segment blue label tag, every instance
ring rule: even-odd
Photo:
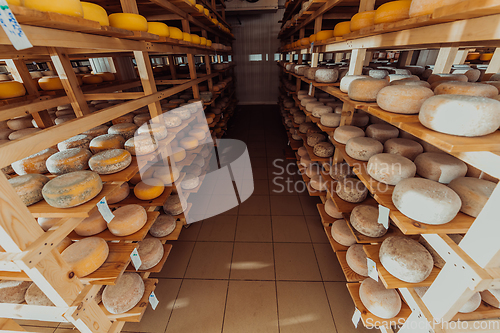
[[[6,0],[0,0],[0,24],[9,39],[16,50],[21,50],[34,47],[33,46],[28,39],[24,33],[21,27],[7,4]]]

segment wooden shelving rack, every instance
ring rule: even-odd
[[[16,51],[2,29],[0,33],[0,48],[5,64],[15,79],[25,84],[27,96],[0,101],[0,121],[31,114],[41,131],[4,144],[0,148],[1,168],[76,135],[146,106],[152,119],[167,111],[161,104],[172,96],[190,89],[195,100],[200,97],[199,84],[206,83],[211,92],[215,82],[234,75],[234,65],[221,70],[212,70],[211,63],[228,62],[233,35],[220,28],[205,16],[201,17],[195,6],[186,0],[165,1],[161,0],[142,1],[130,0],[94,2],[103,6],[109,14],[117,12],[142,14],[150,21],[164,21],[169,25],[181,27],[184,32],[198,31],[202,37],[211,39],[215,45],[211,47],[198,45],[146,33],[101,26],[97,22],[55,13],[41,12],[23,7],[11,6],[12,11],[33,47]],[[83,219],[96,210],[96,203],[136,175],[141,167],[135,158],[130,167],[119,173],[103,176],[104,188],[96,198],[85,204],[71,209],[55,209],[43,201],[26,208],[2,172],[0,179],[0,202],[2,206],[0,217],[0,280],[33,281],[55,305],[51,307],[32,306],[25,304],[0,304],[0,332],[25,331],[13,319],[48,321],[72,323],[79,332],[119,333],[126,322],[139,322],[147,309],[149,296],[155,290],[158,280],[149,278],[149,274],[161,271],[173,246],[165,242],[178,239],[185,221],[185,215],[179,217],[175,230],[169,235],[160,239],[164,247],[164,256],[158,265],[146,271],[138,271],[144,280],[146,292],[138,305],[128,312],[118,315],[111,314],[95,302],[94,297],[103,285],[113,284],[125,271],[135,271],[130,262],[130,255],[140,241],[149,236],[149,229],[159,215],[161,207],[173,190],[172,186],[166,188],[160,197],[150,201],[139,200],[132,194],[111,208],[133,203],[144,206],[149,217],[146,225],[136,233],[125,237],[114,236],[107,230],[97,235],[109,242],[110,254],[106,262],[95,272],[79,280],[54,248],[66,237],[75,240],[82,239],[73,230]],[[104,58],[116,77],[116,81],[80,87],[71,61]],[[64,91],[39,91],[29,72],[26,62],[43,62],[61,78]],[[220,91],[214,93],[214,99],[220,96],[228,96],[231,103],[223,110],[224,120],[217,119],[211,127],[217,130],[211,137],[222,136],[236,104],[233,81]],[[46,110],[70,103],[77,119],[55,125]],[[203,0],[202,4],[228,29],[223,6],[220,10],[213,1],[209,3]],[[45,233],[38,224],[35,217],[54,217],[61,220]],[[86,102],[95,100],[118,101],[113,105],[91,112]],[[171,135],[162,141],[158,153],[162,155],[169,150],[176,131],[172,130]],[[132,60],[124,65],[120,60],[124,57],[135,60],[138,78],[128,78],[124,70],[134,71]],[[159,61],[169,70],[169,75],[160,74],[152,67],[152,60]],[[180,56],[187,65],[188,73],[183,73],[175,63]],[[196,59],[200,58],[205,67],[204,73],[196,70]],[[196,118],[205,119],[200,112],[186,123]]]
[[[297,96],[298,89],[308,89],[311,96],[319,89],[343,102],[341,125],[350,125],[356,108],[382,120],[460,159],[479,174],[491,176],[487,179],[500,179],[500,130],[486,136],[470,138],[453,136],[435,132],[422,126],[415,115],[404,115],[387,112],[378,107],[376,103],[364,103],[353,101],[339,89],[339,83],[321,84],[286,70],[282,63],[289,62],[303,64],[305,54],[311,67],[317,67],[319,62],[328,58],[340,62],[349,59],[348,75],[359,75],[370,62],[375,52],[399,52],[398,67],[402,68],[411,64],[413,54],[420,51],[417,64],[434,65],[432,73],[450,73],[453,64],[464,64],[467,54],[477,48],[496,48],[493,57],[487,64],[486,74],[500,73],[500,32],[485,28],[497,24],[500,19],[500,5],[498,1],[468,0],[437,9],[432,14],[388,24],[375,25],[343,36],[294,48],[284,46],[319,31],[332,29],[336,23],[350,19],[355,13],[373,9],[386,1],[367,0],[347,3],[340,1],[314,1],[308,5],[315,10],[301,10],[304,0],[287,1],[281,30],[278,36],[282,40],[280,68],[280,103],[286,121],[289,110],[283,107],[283,98],[287,96],[294,99],[297,106],[313,123],[318,121],[300,105]],[[325,166],[346,161],[371,193],[363,204],[382,205],[390,209],[391,230],[415,238],[421,235],[447,263],[442,270],[434,269],[430,277],[419,284],[409,284],[392,277],[379,263],[377,267],[379,278],[387,288],[396,288],[406,303],[398,316],[391,319],[376,318],[364,307],[359,298],[359,283],[362,279],[354,275],[345,262],[346,247],[337,243],[331,236],[331,224],[336,220],[327,215],[322,203],[317,206],[327,236],[346,276],[347,286],[357,309],[361,311],[361,320],[366,327],[374,329],[373,321],[382,332],[392,332],[396,326],[401,333],[414,332],[445,333],[475,331],[474,327],[487,327],[491,332],[500,330],[500,310],[484,303],[475,311],[468,314],[458,313],[459,308],[476,292],[488,289],[498,289],[500,284],[500,243],[495,241],[500,233],[500,226],[494,221],[500,210],[500,185],[496,188],[477,219],[460,213],[449,223],[437,226],[418,223],[405,216],[394,207],[391,196],[392,188],[379,183],[368,175],[365,163],[347,156],[344,145],[333,140],[334,129],[318,125],[335,147],[334,155],[327,163],[311,155],[311,148],[305,145],[311,160],[321,162]],[[320,196],[323,203],[329,197],[348,221],[350,211],[358,204],[350,204],[339,198],[334,191],[336,182],[326,174],[323,179],[328,183],[328,193]],[[363,243],[366,254],[377,263],[381,240],[357,241]],[[449,234],[466,234],[458,246],[450,239]],[[418,286],[431,286],[421,299],[414,290]],[[429,50],[437,50],[436,63],[426,60]],[[467,321],[468,329],[459,328],[456,321]],[[300,142],[290,146],[295,151],[302,146]]]

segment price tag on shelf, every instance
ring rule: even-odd
[[[379,205],[379,212],[378,219],[378,223],[381,224],[387,229],[389,228],[389,217],[390,209],[381,205]]]
[[[21,50],[34,47],[33,46],[28,39],[22,29],[9,7],[6,0],[0,0],[0,24],[9,39],[16,50]]]
[[[378,282],[378,274],[376,266],[376,264],[372,259],[368,258],[367,258],[368,276]]]
[[[103,197],[97,204],[98,209],[102,216],[105,220],[108,224],[109,223],[113,220],[115,216],[114,215],[111,211],[108,205],[105,197]]]
[[[309,85],[309,90],[308,94],[311,95],[312,95],[312,91],[313,85],[311,82]]]
[[[138,248],[134,249],[130,255],[131,259],[133,265],[136,270],[137,271],[142,264],[142,262],[138,253],[137,249]]]
[[[311,55],[313,52],[314,42],[311,43],[310,51]]]
[[[150,303],[153,310],[156,310],[157,306],[159,303],[159,301],[156,296],[154,292],[154,291],[150,293],[149,299],[149,303]]]
[[[361,312],[356,308],[352,318],[352,321],[356,329],[358,326],[359,322],[361,318]]]

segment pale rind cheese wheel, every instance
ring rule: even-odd
[[[86,19],[95,21],[99,22],[100,25],[105,26],[109,26],[109,22],[108,15],[105,9],[102,7],[96,4],[87,2],[81,2],[81,3],[83,10],[83,17]]]
[[[388,86],[389,84],[387,80],[381,79],[376,79],[369,77],[371,78],[364,78],[355,80],[350,83],[348,90],[348,95],[352,100],[368,102],[373,102],[377,100],[377,95],[381,89]]]
[[[45,218],[41,217],[37,219],[37,221],[40,227],[45,231],[49,230],[52,227],[60,221],[60,219],[58,218]]]
[[[352,203],[359,203],[365,200],[368,194],[368,190],[365,186],[360,180],[352,178],[347,178],[337,182],[336,192],[339,197],[343,200]]]
[[[335,37],[342,37],[343,35],[351,33],[350,27],[351,23],[350,21],[344,21],[346,22],[341,22],[335,25],[333,33],[334,38]]]
[[[100,212],[97,209],[94,213],[90,214],[90,216],[81,221],[75,228],[74,230],[77,235],[86,237],[95,235],[107,229],[107,223],[102,216]]]
[[[205,139],[206,135],[206,132],[200,129],[194,129],[190,131],[189,131],[188,135],[195,138],[200,142],[201,142]]]
[[[0,82],[0,99],[4,99],[20,97],[25,95],[26,94],[26,90],[23,84],[19,82],[15,81],[6,81],[4,82]]]
[[[430,274],[434,266],[432,257],[425,247],[411,238],[399,236],[390,236],[383,241],[379,253],[380,261],[383,267],[393,276],[405,282],[412,283],[419,283],[425,280]]]
[[[402,0],[398,1],[392,1],[384,4],[379,7],[376,11],[374,22],[376,24],[387,23],[399,21],[404,20],[409,18],[409,11],[411,3],[411,0]]]
[[[197,148],[199,144],[199,140],[194,137],[192,137],[188,136],[181,139],[179,143],[181,147],[187,150],[192,150]]]
[[[161,37],[168,37],[170,36],[170,32],[169,28],[165,23],[159,22],[147,22],[148,28],[148,33],[155,34]]]
[[[16,131],[7,128],[1,128],[0,131],[0,140],[7,141],[2,143],[7,143],[9,140],[9,135]]]
[[[186,166],[183,170],[187,173],[192,174],[198,177],[202,174],[202,170],[200,166],[194,164],[190,164],[192,165]]]
[[[179,117],[175,115],[169,114],[168,113],[163,115],[163,121],[166,128],[173,128],[181,125],[182,123],[182,119]]]
[[[57,152],[57,150],[52,148],[47,148],[35,154],[29,156],[21,160],[15,162],[11,164],[11,165],[14,170],[18,175],[22,175],[34,173],[43,174],[48,172],[46,165],[46,162],[49,157]]]
[[[411,17],[421,16],[426,15],[432,14],[435,9],[441,7],[449,5],[459,2],[463,0],[413,0],[410,8],[409,15]]]
[[[137,198],[141,200],[151,200],[156,198],[162,195],[165,189],[163,181],[159,179],[155,178],[148,178],[143,181],[139,182],[134,188],[134,193]]]
[[[433,90],[436,95],[450,94],[455,95],[465,95],[483,97],[492,98],[498,96],[498,89],[491,85],[478,83],[454,81],[448,81],[441,83]]]
[[[405,78],[398,80],[394,80],[391,82],[390,83],[391,86],[397,85],[414,86],[419,86],[431,89],[431,85],[426,81],[422,81],[416,80],[413,78]]]
[[[398,184],[401,180],[414,177],[416,173],[416,166],[412,161],[402,156],[394,154],[383,153],[381,154],[377,154],[373,156],[368,160],[367,171],[370,176],[376,180],[385,184],[392,185]]]
[[[167,128],[164,126],[160,124],[152,123],[147,123],[138,128],[137,133],[139,135],[149,135],[155,138],[155,140],[161,140],[167,137],[168,133]]]
[[[335,149],[333,145],[329,142],[321,142],[314,145],[313,149],[313,153],[317,156],[319,157],[326,158],[333,156],[334,150]]]
[[[381,89],[378,93],[376,100],[379,107],[386,111],[404,114],[418,114],[422,105],[426,100],[434,95],[431,89],[422,86],[408,85],[391,85]],[[416,80],[411,82],[417,82]]]
[[[420,178],[409,178],[401,181],[395,186],[392,196],[392,200],[394,204],[402,214],[418,222],[434,225],[441,225],[449,222],[455,218],[461,207],[461,199],[452,189],[447,186],[431,180]]]
[[[153,224],[149,231],[150,234],[154,237],[159,237],[157,238],[165,237],[172,233],[175,229],[177,224],[175,219],[172,215],[168,214],[160,214]]]
[[[391,125],[387,124],[372,124],[366,128],[366,136],[374,139],[379,141],[383,143],[388,140],[392,138],[397,138],[399,135],[399,130],[395,127]]]
[[[327,139],[327,138],[324,134],[320,133],[312,133],[307,135],[307,145],[311,147],[314,147],[317,143],[326,141]]]
[[[339,219],[334,222],[331,227],[331,235],[334,240],[338,243],[344,246],[351,246],[354,244],[356,244],[356,240],[350,229],[347,224],[347,223],[348,222],[343,219]]]
[[[463,177],[466,175],[468,169],[466,163],[455,157],[444,153],[426,152],[417,156],[414,161],[417,168],[417,174],[425,178],[445,184],[450,183],[454,178]]]
[[[145,289],[144,282],[138,273],[125,273],[117,279],[115,285],[109,285],[105,287],[102,296],[102,303],[108,312],[115,314],[125,313],[135,307],[143,297]]]
[[[26,290],[28,289],[32,282],[26,281],[14,281],[2,280],[0,283],[0,303],[20,304],[24,302]]]
[[[128,151],[132,155],[137,156],[146,155],[151,153],[155,151],[158,147],[156,141],[149,135],[135,135],[135,136],[127,140],[124,145],[124,149]]]
[[[191,112],[189,108],[182,107],[178,107],[180,108],[173,109],[169,111],[169,113],[178,116],[182,120],[186,120],[190,118],[191,116]],[[212,108],[212,112],[214,112],[214,108]],[[182,104],[184,103],[183,101]],[[172,102],[171,100],[170,102]]]
[[[92,153],[88,149],[82,148],[70,148],[54,154],[49,157],[46,162],[46,166],[48,171],[53,174],[58,175],[66,174],[66,173],[88,169],[89,165],[88,164],[89,160],[92,156]]]
[[[48,91],[59,90],[64,90],[61,80],[58,76],[44,76],[38,80],[38,84],[42,90]],[[32,1],[36,1],[38,0],[34,0]]]
[[[328,183],[324,181],[320,174],[316,174],[318,175],[314,175],[311,177],[309,185],[310,185],[312,189],[319,191],[326,191],[328,188]]]
[[[111,233],[116,236],[127,236],[132,234],[138,231],[143,228],[147,221],[147,214],[145,209],[139,205],[133,204],[120,207],[112,213],[116,216],[108,224],[108,228]]]
[[[352,82],[359,79],[369,78],[369,76],[365,75],[345,75],[340,81],[340,90],[345,93],[348,93],[349,87]]]
[[[103,151],[111,149],[123,149],[124,147],[125,140],[123,136],[115,134],[106,134],[95,137],[90,143],[89,147],[92,153],[96,154]]]
[[[147,270],[152,268],[158,264],[161,260],[163,256],[164,252],[163,244],[156,238],[146,238],[138,243],[137,251],[141,260],[141,265],[137,270]]]
[[[108,204],[114,204],[119,202],[127,198],[130,192],[130,188],[128,183],[124,182],[121,186],[106,197],[106,200]]]
[[[171,185],[176,181],[177,181],[180,176],[180,171],[174,166],[170,167],[166,166],[165,167],[161,167],[156,169],[154,172],[154,178],[157,179],[161,180],[163,185]]]
[[[363,244],[352,244],[348,249],[346,253],[346,260],[348,265],[356,274],[367,277],[368,275],[367,256],[363,249]]]
[[[41,11],[50,12],[54,12],[67,15],[78,17],[84,17],[84,12],[80,0],[24,0],[24,6],[30,8],[35,9]]]
[[[468,77],[468,82],[477,82],[481,76],[482,75],[481,71],[477,69],[468,68],[460,69],[460,68],[452,71],[452,74],[462,74]]]
[[[500,289],[488,289],[480,293],[482,300],[493,307],[500,308]]]
[[[109,22],[112,27],[120,28],[122,29],[134,31],[139,31],[148,32],[148,23],[145,17],[137,14],[127,13],[114,13],[109,16]]]
[[[173,149],[172,147],[171,157],[173,158],[174,162],[180,162],[186,158],[187,154],[186,155],[186,150],[180,147],[174,147]]]
[[[49,306],[54,306],[54,305],[50,300],[40,289],[35,283],[33,283],[27,288],[25,296],[25,300],[28,305]]]
[[[110,149],[98,153],[91,157],[88,162],[91,170],[99,174],[103,174],[103,175],[116,173],[121,171],[127,168],[131,164],[132,160],[131,154],[127,150],[121,149]]]
[[[458,194],[462,202],[461,211],[464,213],[473,217],[477,217],[488,200],[496,186],[496,184],[487,180],[470,177],[459,177],[451,181],[448,186]]]
[[[365,136],[365,132],[360,128],[359,127],[351,126],[345,125],[347,126],[341,126],[336,129],[334,133],[334,140],[342,144],[346,144],[350,139],[357,137],[363,137]]]
[[[370,77],[377,79],[385,79],[389,74],[390,73],[386,70],[376,69],[372,70],[371,69],[368,73]]]
[[[87,135],[91,137],[92,138],[98,137],[98,136],[107,134],[108,132],[109,127],[105,125],[100,125],[82,133],[82,135]]]
[[[431,74],[427,80],[430,85],[431,83],[431,86],[437,84],[435,83],[439,84],[446,81],[455,81],[468,82],[468,77],[462,74]],[[434,86],[432,89],[436,88]]]
[[[46,202],[51,206],[57,208],[68,208],[80,205],[91,200],[101,192],[103,185],[100,177],[97,173],[90,171],[76,171],[59,176],[49,181],[42,189],[42,194]]]
[[[374,22],[376,11],[374,10],[370,11],[366,11],[355,14],[351,19],[350,24],[350,30],[354,32],[370,26],[374,25]]]
[[[184,197],[180,197],[179,195],[170,195],[165,202],[163,206],[163,208],[166,214],[170,214],[175,216],[181,214],[187,207],[187,203]]]
[[[178,28],[170,26],[169,27],[169,37],[174,39],[181,40],[183,39],[183,35],[182,31]]]
[[[133,137],[137,129],[136,125],[132,123],[120,123],[112,126],[108,129],[108,134],[113,134],[120,135],[126,140],[127,140]]]
[[[384,144],[384,153],[395,154],[403,156],[412,161],[414,161],[417,156],[423,153],[423,149],[422,145],[415,141],[410,139],[402,138],[394,138],[387,140]]]
[[[181,184],[181,188],[186,190],[190,190],[196,188],[199,184],[200,182],[198,176],[197,176],[193,174],[186,174],[186,175],[182,181]]]
[[[307,156],[308,154],[307,149],[303,146],[301,146],[298,150],[297,152],[300,157]]]
[[[379,210],[375,207],[367,205],[357,205],[352,211],[350,217],[350,222],[353,228],[363,235],[376,238],[381,237],[387,233],[387,230],[382,224],[378,223]]]
[[[401,310],[402,302],[398,293],[393,289],[386,289],[381,281],[376,281],[370,278],[363,280],[359,289],[359,296],[361,301],[369,312],[378,317],[385,319],[390,319],[396,316]]]
[[[323,126],[332,127],[336,127],[340,126],[341,116],[340,114],[332,113],[326,113],[321,115],[320,122]]]
[[[33,127],[32,120],[33,119],[29,114],[28,116],[24,116],[13,119],[8,120],[6,123],[8,128],[12,130],[16,131],[28,128],[32,128]]]
[[[28,174],[16,177],[15,177],[8,180],[25,205],[28,206],[38,202],[43,199],[42,192],[43,187],[50,179],[44,175],[36,174]]]
[[[479,292],[475,292],[471,297],[460,309],[459,312],[462,313],[469,313],[473,312],[478,309],[481,304],[481,296]]]
[[[321,166],[315,163],[312,163],[305,168],[305,173],[307,176],[307,177],[311,178],[316,175],[319,175],[321,172]]]
[[[60,152],[61,151],[73,148],[81,148],[88,149],[89,147],[90,142],[92,139],[92,137],[88,135],[81,134],[72,137],[64,141],[60,142],[57,146]]]
[[[362,127],[363,127],[367,126],[370,120],[369,116],[368,115],[363,113],[364,114],[358,113],[354,113],[351,122],[351,126]]]
[[[339,73],[337,69],[331,68],[321,68],[315,71],[315,81],[321,83],[331,83],[336,82],[339,76]]]
[[[383,145],[378,141],[374,139],[367,137],[356,137],[348,140],[345,147],[346,154],[355,159],[363,161],[367,161],[374,155],[382,153],[383,149]]]
[[[355,176],[355,174],[351,166],[344,162],[340,162],[335,164],[330,167],[329,173],[330,175],[333,179],[338,181]]]
[[[78,278],[84,277],[96,271],[107,259],[109,252],[109,248],[106,242],[102,238],[96,237],[88,237],[74,243],[66,248],[62,253],[62,257],[73,271]]]
[[[324,206],[325,212],[330,216],[336,219],[342,219],[343,217],[342,213],[338,210],[333,201],[329,198],[328,198]]]

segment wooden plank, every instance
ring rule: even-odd
[[[386,111],[375,105],[374,106],[370,106],[364,111],[379,118],[391,124],[394,124],[404,122],[410,123],[411,122],[418,122],[418,115],[411,115],[399,114]]]
[[[343,251],[347,251],[348,247],[344,246],[340,244],[334,240],[331,234],[331,226],[324,226],[325,232],[334,252]]]
[[[467,19],[483,16],[496,14],[500,13],[500,4],[495,0],[467,0],[454,4],[436,8],[432,14],[432,18],[437,20],[438,19],[456,20]]]
[[[396,209],[391,209],[390,216],[391,219],[405,235],[432,234],[463,234],[467,233],[469,229],[476,219],[460,212],[459,212],[453,220],[443,225],[433,225],[417,222],[407,217]]]
[[[173,246],[170,244],[163,244],[164,252],[162,258],[158,264],[151,268],[147,270],[141,270],[137,271],[133,266],[132,264],[129,264],[126,270],[126,272],[137,272],[141,273],[145,272],[154,273],[160,273],[170,253]]]
[[[347,223],[348,226],[356,240],[357,244],[368,244],[381,243],[387,238],[393,236],[403,236],[400,230],[396,227],[392,225],[389,225],[389,229],[387,230],[386,234],[380,237],[369,237],[362,234],[358,231],[352,227],[351,223]],[[345,221],[350,221],[350,213],[343,213]]]
[[[131,189],[129,196],[123,200],[117,203],[108,205],[112,208],[114,208],[132,204],[136,204],[140,205],[144,207],[161,207],[170,195],[172,191],[172,186],[167,186],[161,196],[151,200],[141,200],[137,198],[133,193],[133,189]]]
[[[337,257],[338,261],[345,276],[347,282],[359,282],[365,280],[367,277],[358,274],[353,271],[349,266],[347,262],[346,255],[347,251],[337,251],[335,253]]]

